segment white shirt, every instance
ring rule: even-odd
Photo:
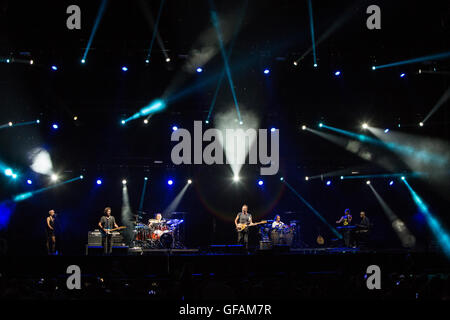
[[[284,223],[280,221],[281,222],[274,221],[272,224],[272,228],[278,228],[283,226],[284,224]]]

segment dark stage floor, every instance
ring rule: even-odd
[[[1,286],[2,298],[73,299],[167,299],[180,301],[184,299],[199,300],[242,299],[347,299],[446,299],[450,299],[450,265],[446,257],[437,252],[375,251],[332,249],[299,249],[288,252],[260,251],[248,253],[223,253],[194,250],[174,250],[170,252],[163,250],[147,251],[138,255],[108,256],[57,256],[3,257],[1,264]],[[81,268],[81,290],[66,290],[67,268],[72,264]],[[367,289],[367,268],[372,265],[379,266],[381,273],[381,290],[371,290]]]

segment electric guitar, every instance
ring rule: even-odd
[[[128,227],[124,226],[120,226],[120,227],[112,229],[105,229],[104,233],[107,234],[111,234],[111,232],[125,229],[126,228]]]
[[[249,227],[251,226],[255,226],[261,224],[265,224],[268,222],[264,220],[265,221],[257,222],[258,223],[244,224],[238,223],[236,227],[237,231],[243,231]]]

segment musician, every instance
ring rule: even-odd
[[[162,219],[162,214],[160,213],[158,213],[155,215],[155,219],[149,219],[149,223],[148,224],[150,228],[153,224],[157,224],[160,223],[164,222],[166,221]]]
[[[276,229],[275,228],[279,229],[284,227],[285,225],[281,220],[280,215],[276,215],[275,219],[272,224],[272,229]]]
[[[101,217],[99,224],[98,224],[102,231],[103,231],[102,236],[102,243],[104,250],[104,255],[108,255],[112,253],[112,234],[108,231],[115,228],[119,228],[115,221],[115,219],[111,214],[111,208],[107,206],[104,210],[105,215]]]
[[[357,225],[358,229],[355,233],[356,241],[357,246],[362,246],[366,245],[369,239],[370,222],[364,211],[360,211],[360,217],[361,219],[359,224]]]
[[[235,219],[235,224],[237,229],[238,225],[239,224],[243,224],[250,225],[252,222],[252,218],[251,214],[248,213],[248,207],[245,203],[242,207],[242,212],[238,213]],[[246,229],[245,229],[241,231],[237,231],[238,233],[238,239],[237,241],[239,245],[243,240],[243,242],[247,250],[248,248],[248,233],[249,231],[247,227]]]
[[[55,224],[56,214],[54,210],[51,210],[47,213],[49,214],[47,218],[46,219],[46,242],[47,250],[49,255],[52,255],[56,253],[56,243],[55,228]]]
[[[342,224],[342,226],[346,227],[351,225],[352,217],[350,213],[350,209],[345,209],[344,216],[343,216],[337,221],[335,222],[338,224]],[[351,232],[349,227],[348,229],[344,229],[343,234],[344,239],[344,243],[346,247],[350,247],[351,236]]]

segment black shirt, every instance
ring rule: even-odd
[[[368,229],[370,228],[370,222],[368,218],[366,217],[364,217],[361,221],[359,225],[361,228]]]

